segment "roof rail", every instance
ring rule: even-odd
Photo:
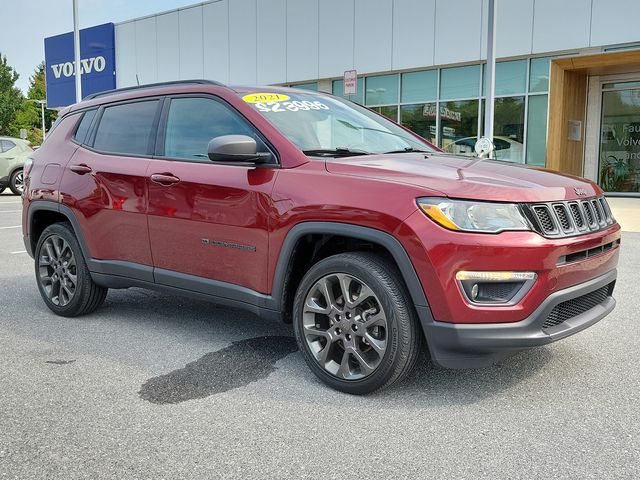
[[[227,86],[217,81],[202,79],[192,79],[190,80],[182,80],[170,81],[148,84],[120,88],[108,90],[87,95],[82,99],[83,101],[117,94],[130,91],[134,91],[139,89],[143,89],[175,85],[183,85],[198,84],[222,86]]]

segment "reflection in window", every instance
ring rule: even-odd
[[[524,162],[523,152],[524,134],[524,114],[525,106],[524,97],[504,97],[495,99],[494,120],[494,130],[495,158],[499,160],[522,163]]]
[[[402,74],[401,85],[401,103],[406,103],[431,101],[437,99],[437,70],[424,71],[412,72]]]
[[[371,107],[371,111],[372,110],[378,113],[395,122],[399,121],[398,120],[398,106],[391,106]]]
[[[602,101],[602,114],[600,138],[600,164],[599,181],[600,185],[605,191],[616,192],[640,192],[640,89],[633,88],[619,91],[604,91]]]
[[[548,91],[549,85],[549,80],[550,58],[537,58],[531,59],[530,70],[529,92],[544,92]]]
[[[527,164],[539,166],[545,166],[546,162],[546,145],[547,123],[547,115],[548,99],[547,95],[536,95],[529,97],[527,132],[527,145],[526,160]]]
[[[316,82],[308,82],[310,83],[306,83],[291,85],[292,88],[294,88],[313,91],[317,91],[318,89],[318,83]]]
[[[426,104],[406,105],[400,106],[401,124],[435,145],[436,141],[436,122],[437,108],[435,103],[430,103]]]
[[[514,61],[497,62],[495,74],[495,95],[508,95],[525,93],[526,87],[527,60],[518,60]],[[486,95],[486,64],[483,64],[483,85],[482,94]]]
[[[442,69],[441,73],[440,98],[446,100],[460,98],[469,98],[478,97],[480,85],[480,65],[472,65],[468,66]]]
[[[383,75],[367,77],[365,82],[366,90],[365,101],[367,106],[368,105],[398,104],[398,75],[392,74],[390,75]]]
[[[477,139],[478,119],[478,100],[466,100],[462,101],[440,102],[440,135],[442,147],[446,152],[467,155],[473,155],[475,143]]]

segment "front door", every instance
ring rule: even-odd
[[[207,158],[207,143],[214,137],[232,134],[250,135],[261,141],[251,125],[228,105],[213,97],[187,96],[171,98],[165,106],[158,148],[161,158],[151,159],[148,174],[149,210],[148,222],[156,282],[209,293],[207,281],[212,280],[244,287],[263,293],[267,292],[267,272],[270,196],[277,170],[270,168],[253,168],[245,166],[215,164]]]
[[[627,77],[622,79],[600,79],[600,116],[598,164],[597,178],[601,187],[608,192],[625,192],[636,193],[640,192],[640,79]]]

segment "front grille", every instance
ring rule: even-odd
[[[579,201],[569,201],[532,204],[524,206],[525,211],[529,212],[529,217],[536,231],[544,236],[554,238],[571,236],[598,231],[611,225],[615,222],[605,198],[601,196]]]
[[[605,301],[613,293],[614,282],[611,283],[596,290],[576,298],[560,303],[554,307],[547,317],[543,325],[543,329],[547,329],[558,325],[569,319],[573,318],[590,310]]]

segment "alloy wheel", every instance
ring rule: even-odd
[[[21,171],[15,175],[14,180],[14,188],[21,193],[24,191],[24,173]]]
[[[372,374],[382,362],[387,346],[387,317],[378,298],[370,287],[354,276],[342,273],[325,275],[313,285],[306,295],[303,312],[303,334],[309,348],[315,359],[322,368],[331,374],[343,380],[359,380]]]
[[[39,281],[48,299],[55,305],[62,307],[68,305],[75,295],[77,284],[77,270],[75,256],[68,242],[58,235],[52,235],[46,239],[42,245],[38,259],[38,263]]]

